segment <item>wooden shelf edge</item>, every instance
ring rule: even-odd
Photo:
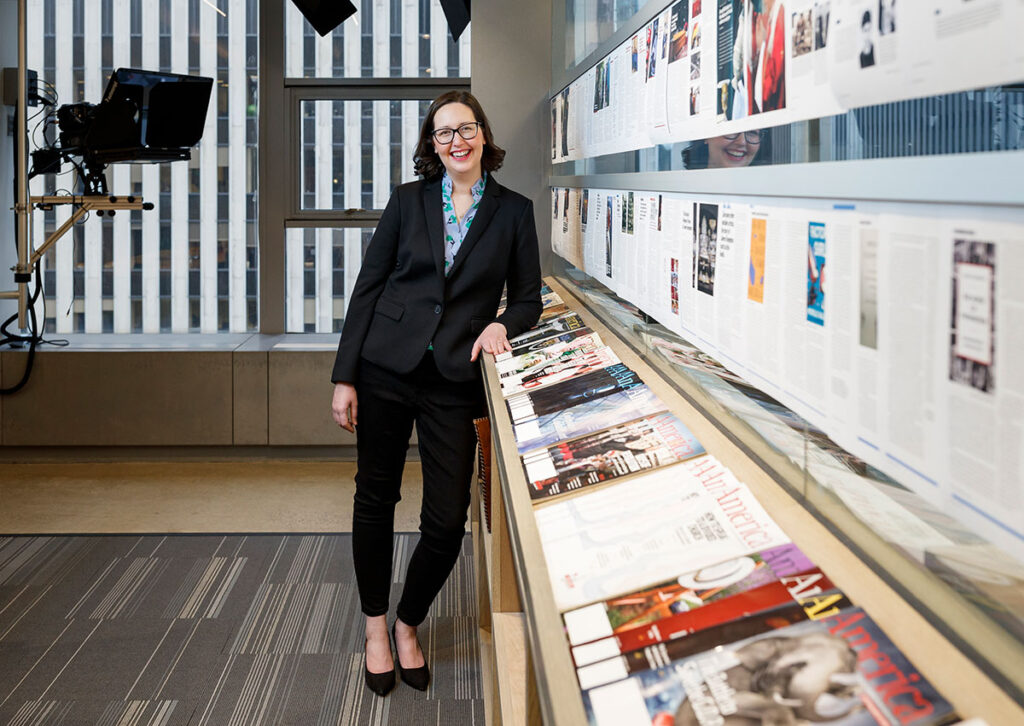
[[[530,681],[532,673],[529,663],[525,617],[522,613],[494,613],[493,618],[493,643],[498,689],[497,700],[501,716],[501,726],[519,726],[537,722],[531,720],[531,694]]]

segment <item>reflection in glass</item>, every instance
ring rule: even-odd
[[[720,136],[694,142],[682,151],[685,169],[720,168],[735,168],[749,166],[756,163],[764,163],[770,155],[770,139],[768,134],[759,130],[753,130],[745,132]]]
[[[1004,151],[1024,149],[1024,84],[1014,84],[858,108],[839,115],[761,129],[761,147],[744,166],[770,165]],[[711,168],[709,139],[660,146],[555,165],[552,173],[558,175],[578,175],[600,173],[622,173]]]

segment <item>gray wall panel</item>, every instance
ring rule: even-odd
[[[30,382],[22,391],[5,399],[2,415],[3,444],[10,446],[82,445],[229,445],[232,441],[232,354],[228,352],[64,352],[38,352]],[[3,352],[3,385],[10,386],[20,377],[25,353]]]
[[[238,445],[267,445],[268,439],[268,355],[265,351],[253,352],[242,352],[236,351],[233,355],[233,444]]]
[[[523,0],[514,3],[491,1],[473,3],[472,42],[472,91],[481,103],[491,124],[496,143],[507,151],[505,163],[496,176],[505,185],[531,198],[534,202],[543,265],[546,270],[550,252],[550,202],[546,176],[550,162],[550,115],[548,94],[551,78],[551,3],[547,0]]]
[[[330,408],[333,386],[329,380],[335,356],[334,351],[272,352],[268,353],[268,436],[270,445],[355,445],[355,436],[343,430],[334,423]]]

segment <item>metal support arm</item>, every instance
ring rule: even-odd
[[[76,223],[85,215],[93,211],[101,214],[105,212],[112,214],[117,210],[150,210],[154,205],[134,196],[122,197],[91,195],[82,196],[56,195],[58,196],[30,196],[30,205],[42,209],[48,209],[54,206],[70,204],[76,207],[75,211],[61,226],[51,233],[40,247],[29,255],[28,234],[22,243],[19,239],[19,260],[14,269],[16,276],[30,275],[35,266],[49,248],[63,236]],[[21,299],[21,295],[27,292],[27,280],[18,281],[18,289],[14,291],[0,291],[0,299],[11,298]]]

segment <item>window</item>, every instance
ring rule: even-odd
[[[284,250],[285,283],[284,332],[339,332],[349,297],[378,217],[396,184],[414,180],[413,156],[422,120],[434,96],[453,87],[468,88],[470,35],[468,28],[457,42],[452,40],[438,0],[362,0],[357,13],[324,38],[317,35],[289,0],[284,0],[286,86],[300,95],[295,117],[288,120],[297,126],[289,137],[298,140],[294,161],[297,187],[283,192],[297,195],[294,215],[285,223]],[[360,210],[359,220],[350,219],[345,210]],[[451,78],[451,84],[438,85],[437,78]]]
[[[166,164],[111,164],[105,173],[111,195],[138,195],[155,205],[153,211],[117,213],[113,218],[88,218],[68,232],[44,258],[44,284],[48,300],[45,329],[52,332],[241,332],[257,329],[257,254],[255,229],[257,60],[255,52],[257,0],[245,0],[244,12],[229,15],[202,1],[153,0],[116,4],[108,0],[38,0],[29,4],[29,66],[39,71],[41,82],[57,95],[57,104],[99,101],[111,72],[118,67],[133,67],[213,77],[214,81],[204,136],[189,161]],[[66,165],[62,173],[34,179],[31,194],[81,193],[74,169]],[[33,243],[36,247],[71,214],[69,206],[33,214]],[[34,146],[54,139],[57,128],[46,114],[38,116],[28,126]]]

